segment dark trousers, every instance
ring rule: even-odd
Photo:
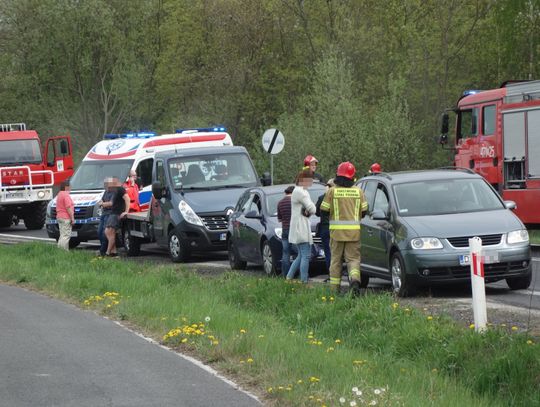
[[[107,220],[109,216],[110,215],[106,214],[101,216],[99,225],[98,230],[98,237],[100,241],[101,245],[100,246],[100,253],[101,255],[105,255],[107,251],[108,245],[108,240],[104,233]]]
[[[327,227],[322,227],[319,231],[325,255],[325,259],[327,270],[329,272],[331,261],[330,238],[329,228]]]

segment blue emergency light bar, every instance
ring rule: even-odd
[[[153,132],[140,132],[138,133],[133,133],[111,134],[105,134],[103,138],[106,140],[119,139],[119,138],[126,139],[136,138],[140,138],[144,139],[157,136],[157,133]]]
[[[462,95],[463,97],[476,94],[482,91],[478,90],[465,90]]]
[[[191,128],[177,129],[176,128],[175,133],[194,132],[226,132],[226,128],[223,126],[213,126],[215,127],[199,128]]]

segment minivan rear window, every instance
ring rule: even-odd
[[[393,186],[397,203],[397,209],[400,216],[419,216],[461,213],[504,209],[504,205],[496,193],[483,179],[445,179],[414,182],[399,184]]]

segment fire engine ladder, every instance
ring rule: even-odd
[[[50,170],[36,170],[32,171],[29,166],[10,166],[8,167],[0,167],[0,202],[4,202],[26,200],[32,200],[33,193],[43,189],[52,187],[54,184],[54,173]],[[4,185],[3,177],[7,177],[8,176],[12,177],[15,176],[28,176],[28,184],[22,185]],[[50,183],[34,184],[31,178],[40,174],[48,175],[50,178]],[[15,171],[21,171],[17,174],[11,175]]]
[[[0,124],[0,132],[23,131],[27,130],[26,129],[26,124],[24,123],[8,123],[6,124]]]

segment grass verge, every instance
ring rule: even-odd
[[[13,246],[0,246],[0,280],[21,283],[45,291],[129,323],[145,333],[183,351],[193,354],[257,392],[267,404],[305,406],[323,405],[446,406],[540,406],[540,353],[538,341],[522,334],[493,329],[482,335],[458,326],[449,318],[427,315],[417,310],[401,306],[387,294],[367,295],[356,300],[347,296],[333,298],[324,286],[307,287],[277,279],[250,277],[231,272],[215,277],[204,277],[176,266],[161,266],[107,259],[97,259],[84,252],[64,252],[48,245],[37,243]]]
[[[535,244],[540,244],[540,230],[538,229],[529,229],[528,231],[529,233],[530,243]]]

